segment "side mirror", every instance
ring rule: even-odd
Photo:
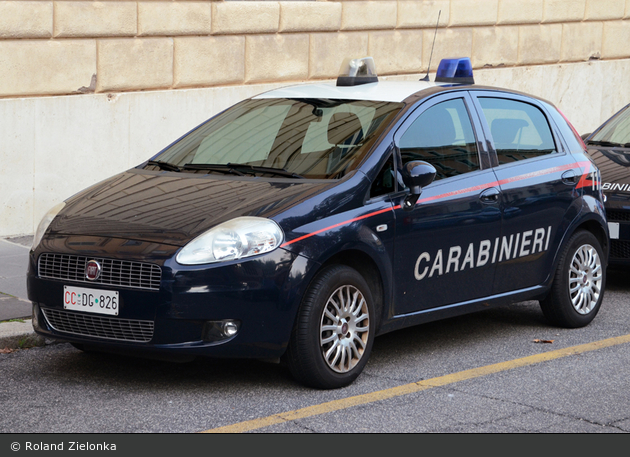
[[[402,172],[403,181],[410,190],[410,195],[406,197],[403,203],[403,209],[409,210],[412,209],[422,192],[422,188],[432,183],[436,174],[436,170],[430,163],[423,161],[411,161],[404,165]]]

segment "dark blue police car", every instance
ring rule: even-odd
[[[587,325],[596,315],[603,300],[608,250],[608,233],[598,171],[573,128],[550,103],[521,93],[474,85],[468,58],[442,61],[435,82],[379,82],[369,58],[349,61],[336,84],[299,85],[270,91],[242,102],[203,123],[146,162],[87,189],[49,211],[38,228],[30,256],[27,288],[33,304],[33,325],[40,335],[70,342],[80,349],[284,360],[297,381],[321,389],[349,385],[365,367],[376,336],[401,328],[523,300],[539,300],[544,314],[553,324],[570,328]]]
[[[589,153],[601,172],[602,184],[602,189],[605,196],[605,205],[610,235],[610,247],[609,264],[617,266],[630,266],[630,104],[628,104],[606,121],[585,139]]]

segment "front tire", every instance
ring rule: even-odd
[[[342,265],[336,265],[324,269],[316,276],[304,297],[286,355],[288,366],[294,378],[305,385],[322,389],[340,388],[351,384],[359,375],[367,363],[372,347],[375,333],[374,302],[369,287],[364,279],[355,269]]]
[[[600,242],[590,231],[577,231],[570,239],[566,246],[560,259],[549,295],[540,303],[543,313],[548,320],[557,326],[569,328],[574,328],[586,326],[592,321],[600,309],[603,298],[606,278],[605,259]]]

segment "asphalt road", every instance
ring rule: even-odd
[[[283,366],[256,361],[220,360],[198,360],[183,364],[103,354],[84,353],[64,343],[0,354],[0,430],[6,434],[61,433],[190,433],[210,431],[268,433],[618,433],[630,432],[630,280],[630,271],[609,271],[608,284],[600,313],[588,327],[568,330],[549,326],[536,302],[527,302],[398,331],[377,338],[367,368],[353,385],[339,390],[321,391],[305,388],[295,383]]]

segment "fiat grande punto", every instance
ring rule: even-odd
[[[285,363],[296,380],[314,388],[338,388],[352,383],[365,368],[376,336],[410,326],[525,300],[539,300],[544,316],[555,325],[572,328],[588,325],[599,311],[604,294],[609,237],[598,170],[572,126],[551,103],[523,93],[475,85],[468,58],[442,60],[434,81],[379,81],[371,58],[348,60],[336,83],[306,84],[272,90],[241,102],[201,124],[145,162],[82,191],[49,210],[36,231],[27,276],[35,331],[46,337],[68,342],[80,349],[154,355],[274,359]]]

